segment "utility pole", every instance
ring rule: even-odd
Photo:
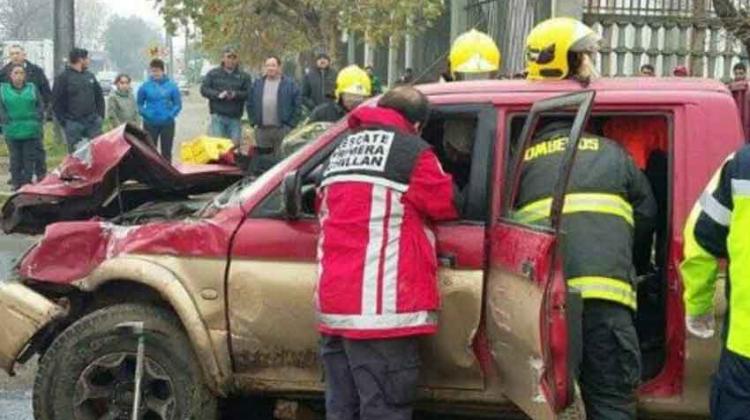
[[[168,52],[168,61],[167,66],[168,64],[167,75],[172,79],[174,75],[174,60],[173,41],[173,37],[167,28],[166,33],[166,45]]]
[[[53,22],[54,30],[54,74],[56,75],[62,72],[68,54],[74,46],[75,38],[75,0],[54,0],[54,18]]]
[[[356,36],[354,31],[349,30],[347,35],[347,61],[348,65],[352,65],[356,64]]]
[[[468,0],[451,0],[450,4],[451,22],[451,43],[462,33],[467,30],[468,22],[467,10],[468,4]]]
[[[388,69],[387,78],[388,86],[393,86],[397,80],[399,75],[398,62],[399,43],[397,42],[395,37],[391,36],[389,39],[388,58]]]
[[[184,59],[184,71],[183,75],[187,78],[190,74],[189,55],[189,35],[190,31],[188,23],[185,23],[184,29],[185,33]]]

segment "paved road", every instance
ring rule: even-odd
[[[177,121],[176,126],[175,144],[173,150],[173,156],[175,160],[179,160],[181,142],[190,140],[200,135],[207,133],[207,129],[209,120],[209,114],[207,102],[200,94],[195,86],[191,91],[189,95],[183,97],[183,109]]]

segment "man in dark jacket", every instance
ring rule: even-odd
[[[278,57],[272,56],[266,59],[264,64],[265,75],[254,82],[247,103],[247,111],[249,119],[255,130],[255,138],[256,148],[259,154],[277,154],[283,139],[299,122],[301,102],[299,89],[294,81],[281,73],[281,61]]]
[[[94,75],[87,70],[89,63],[88,51],[80,48],[73,48],[69,54],[68,67],[56,78],[52,96],[52,105],[54,113],[64,130],[69,153],[75,152],[79,142],[97,137],[101,134],[103,120],[105,113],[105,103],[102,90]]]
[[[26,52],[22,45],[12,45],[9,51],[10,62],[0,70],[0,83],[10,83],[10,70],[15,65],[22,65],[26,72],[26,81],[34,84],[37,88],[43,100],[45,107],[49,106],[52,94],[48,79],[42,68],[26,60]]]
[[[227,47],[224,51],[222,65],[212,70],[205,76],[201,88],[201,95],[208,99],[211,116],[211,121],[209,133],[212,136],[227,138],[231,139],[235,145],[240,145],[242,138],[241,118],[244,111],[244,104],[247,99],[251,86],[251,76],[239,68],[238,54],[233,47]]]
[[[314,109],[310,115],[309,122],[335,122],[339,120],[363,102],[371,95],[372,87],[371,79],[367,73],[356,65],[351,65],[341,70],[337,76],[335,96],[335,102],[331,101],[320,105]]]
[[[611,139],[584,134],[580,141],[567,191],[563,213],[564,274],[569,288],[579,291],[583,299],[583,348],[579,379],[588,417],[594,419],[636,419],[636,389],[640,379],[640,355],[638,338],[633,321],[637,304],[633,255],[634,241],[640,243],[643,238],[653,235],[657,207],[648,181],[624,148]],[[515,219],[522,223],[548,223],[554,187],[569,139],[571,122],[555,122],[544,127],[529,148],[524,151],[522,175]]]
[[[312,110],[324,102],[332,100],[334,93],[336,82],[337,72],[331,68],[331,60],[329,56],[325,54],[319,54],[316,60],[316,67],[308,71],[304,78],[302,91],[303,103],[308,110]]]

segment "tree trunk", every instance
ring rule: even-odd
[[[726,29],[732,33],[735,37],[741,41],[747,52],[750,52],[750,23],[746,16],[741,16],[734,4],[731,0],[713,0],[713,4],[717,15],[723,23]]]
[[[703,77],[703,64],[705,55],[706,37],[706,27],[703,23],[706,17],[706,0],[694,0],[693,7],[693,17],[700,23],[694,27],[692,33],[691,48],[690,69],[692,76]]]
[[[75,35],[75,5],[74,0],[55,0],[54,5],[54,71],[57,76],[64,68],[64,62],[68,54],[74,45]]]

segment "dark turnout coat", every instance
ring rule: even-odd
[[[636,166],[633,160],[621,146],[611,139],[584,134],[580,143],[567,191],[563,215],[564,272],[569,286],[580,290],[584,299],[601,299],[620,303],[632,309],[636,309],[635,271],[633,260],[634,243],[653,234],[657,208],[648,180]],[[550,213],[553,191],[568,140],[569,130],[565,127],[553,126],[541,131],[534,142],[524,153],[524,166],[515,218],[522,222],[534,223],[547,221]]]

